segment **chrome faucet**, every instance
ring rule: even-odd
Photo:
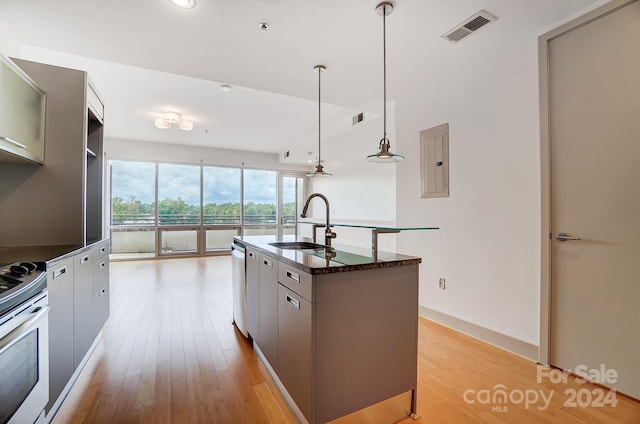
[[[311,200],[315,197],[319,197],[325,202],[326,206],[326,215],[325,238],[325,245],[331,247],[331,239],[335,238],[337,237],[336,233],[331,231],[330,224],[330,211],[329,202],[327,198],[323,195],[319,193],[312,193],[307,199],[303,208],[303,210],[300,216],[303,218],[307,218],[307,211]],[[315,238],[315,227],[314,229],[314,240]]]

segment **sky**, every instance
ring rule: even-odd
[[[128,199],[132,196],[143,203],[153,203],[155,195],[155,162],[110,161],[111,169],[112,196]],[[198,205],[200,201],[200,165],[187,165],[159,163],[158,168],[158,196],[161,200],[166,198],[175,199],[179,197],[189,204]],[[241,168],[205,166],[203,170],[204,192],[203,190],[204,204],[215,203],[240,202],[240,184]],[[244,174],[244,189],[245,203],[275,203],[277,198],[277,171],[245,169]],[[285,178],[284,202],[295,201],[295,178]]]

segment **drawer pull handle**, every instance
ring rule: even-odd
[[[293,272],[289,270],[286,270],[286,276],[294,281],[298,282],[299,284],[299,274]]]
[[[263,260],[264,265],[266,265],[266,266],[271,268],[272,266],[272,262],[266,259]]]
[[[86,257],[82,257],[80,261],[80,264],[84,264],[88,262],[89,258],[89,256],[84,256]]]
[[[293,307],[298,310],[300,309],[300,301],[288,295],[286,295],[286,301]]]
[[[107,248],[103,246],[103,247],[100,248],[100,253],[105,253],[106,249]]]
[[[66,267],[64,267],[56,271],[54,271],[53,275],[53,279],[60,277],[65,274],[67,270]]]
[[[100,269],[103,269],[104,268],[106,264],[105,262],[101,262],[100,265]]]
[[[253,252],[249,252],[249,257],[253,257],[251,258],[255,257],[255,254]]]

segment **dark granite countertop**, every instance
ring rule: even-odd
[[[261,252],[291,265],[299,268],[310,274],[319,274],[401,266],[417,264],[421,263],[421,258],[378,250],[376,254],[370,249],[336,243],[332,245],[336,256],[330,259],[325,258],[325,249],[306,249],[302,250],[282,249],[272,246],[268,243],[287,241],[302,241],[311,242],[312,240],[304,237],[286,236],[235,236],[236,242],[246,247],[252,247]]]
[[[36,246],[0,247],[0,266],[2,266],[16,262],[44,262],[63,257],[85,247],[79,244],[77,245],[60,245]]]

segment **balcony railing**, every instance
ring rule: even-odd
[[[112,226],[147,226],[156,224],[155,215],[151,214],[112,214],[111,223]],[[158,217],[158,225],[200,225],[200,216],[187,214],[160,214]],[[205,214],[203,217],[203,225],[237,225],[241,223],[241,216],[237,214],[229,215],[219,215]],[[249,225],[275,225],[277,221],[276,215],[246,215],[244,218],[244,224]],[[294,225],[296,222],[296,215],[285,215],[283,221],[284,225]]]

